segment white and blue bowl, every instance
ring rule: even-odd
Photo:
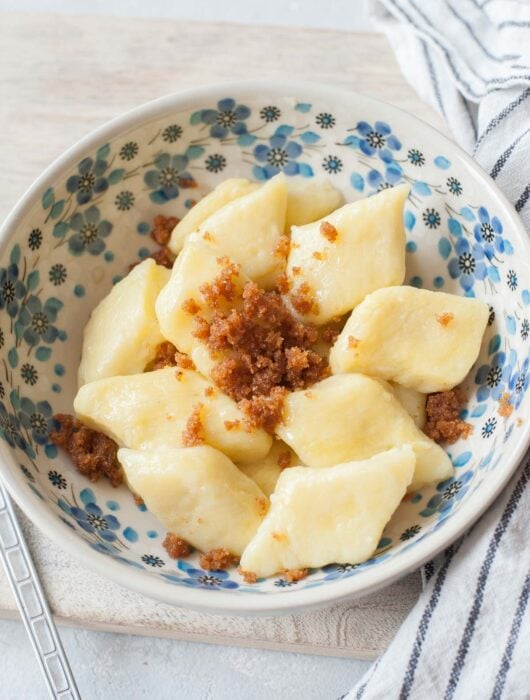
[[[271,614],[322,605],[367,593],[420,566],[469,527],[500,492],[521,459],[529,438],[530,256],[527,235],[513,208],[488,176],[458,146],[418,119],[384,103],[335,88],[301,83],[251,82],[203,88],[151,102],[101,127],[61,156],[31,187],[5,222],[0,237],[0,472],[12,495],[26,512],[52,539],[88,566],[119,583],[166,602],[223,612]],[[407,496],[384,533],[375,556],[360,565],[331,565],[312,571],[306,579],[292,584],[280,576],[247,585],[234,570],[208,573],[200,569],[197,555],[181,561],[170,560],[162,546],[164,528],[144,506],[137,506],[125,485],[115,490],[104,479],[93,484],[74,470],[67,457],[47,440],[53,413],[72,411],[83,328],[93,307],[126,272],[130,263],[149,254],[154,245],[148,234],[155,214],[182,216],[191,205],[223,179],[236,176],[263,181],[282,171],[289,177],[326,177],[351,201],[404,181],[412,185],[404,216],[407,235],[407,283],[418,287],[483,298],[492,309],[481,353],[466,382],[468,401],[464,418],[473,425],[473,434],[448,448],[456,472],[450,480]],[[499,398],[508,393],[513,410],[508,416],[499,415]]]

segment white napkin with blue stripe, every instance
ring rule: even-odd
[[[353,690],[345,696],[349,700],[486,700],[530,700],[530,525],[530,452],[507,488],[486,515],[459,541],[424,569],[426,584],[419,600],[388,649]],[[530,3],[519,0],[379,0],[374,7],[375,20],[390,40],[403,73],[423,98],[444,115],[456,139],[490,173],[514,204],[526,225],[530,229]]]

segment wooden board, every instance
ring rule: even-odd
[[[428,107],[420,102],[402,77],[387,41],[380,35],[257,26],[227,25],[124,18],[17,14],[2,14],[0,20],[0,139],[3,165],[0,180],[0,218],[4,217],[20,195],[47,164],[88,131],[124,111],[156,97],[203,84],[256,77],[275,79],[304,79],[347,87],[393,103],[446,131],[441,119]],[[419,573],[355,603],[336,606],[327,610],[278,618],[245,618],[201,614],[160,604],[126,590],[82,568],[23,517],[24,527],[53,609],[60,622],[101,629],[202,641],[371,659],[384,650],[414,602],[421,587]],[[4,576],[0,571],[0,616],[14,616],[15,606]]]

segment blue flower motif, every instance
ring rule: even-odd
[[[17,264],[13,263],[6,268],[0,268],[0,310],[6,309],[9,316],[13,318],[17,315],[20,301],[26,293],[26,286],[19,278],[19,268]]]
[[[366,178],[368,183],[374,191],[373,193],[378,192],[391,187],[399,183],[402,177],[402,168],[397,164],[393,163],[386,166],[383,173],[376,169],[370,170]]]
[[[94,194],[98,194],[107,190],[109,185],[108,180],[103,176],[108,166],[107,161],[101,158],[93,159],[87,156],[78,165],[78,174],[70,176],[66,183],[66,188],[69,193],[76,193],[77,202],[81,205],[89,202]]]
[[[455,476],[439,483],[436,487],[437,493],[431,497],[427,504],[425,509],[419,514],[424,517],[429,517],[437,512],[443,517],[452,509],[456,502],[460,501],[468,490],[474,473],[470,470],[461,475]]]
[[[479,222],[474,225],[474,236],[476,241],[483,247],[485,255],[490,261],[495,258],[495,253],[502,253],[513,254],[513,249],[511,243],[502,237],[503,229],[501,221],[495,216],[491,217],[487,209],[480,206],[477,213]]]
[[[104,514],[101,508],[96,503],[87,503],[84,508],[73,506],[69,508],[70,513],[80,527],[87,532],[91,534],[96,534],[107,542],[114,542],[117,538],[115,531],[120,528],[120,523],[114,515],[110,514]]]
[[[26,450],[27,444],[20,431],[20,423],[18,418],[7,410],[3,402],[0,402],[0,436],[12,447],[17,447],[23,450]]]
[[[394,134],[392,134],[391,128],[387,123],[380,121],[375,122],[374,126],[366,122],[362,121],[357,124],[356,130],[361,136],[358,144],[361,151],[367,156],[371,156],[376,153],[384,162],[389,163],[393,160],[393,155],[392,151],[397,151],[401,149],[401,143]]]
[[[497,424],[497,418],[493,416],[488,418],[482,427],[481,434],[484,439],[487,439],[491,437],[495,431]]]
[[[106,249],[106,244],[104,239],[108,237],[112,230],[113,226],[109,221],[101,220],[100,210],[96,206],[92,206],[82,213],[77,213],[73,215],[70,221],[70,227],[74,232],[68,241],[68,247],[71,253],[76,256],[82,255],[86,251],[92,255],[97,255]]]
[[[35,403],[28,398],[21,398],[18,413],[18,417],[22,426],[31,432],[32,439],[39,445],[44,445],[48,443],[48,438],[49,432],[55,428],[55,423],[52,413],[52,408],[47,401],[42,401]]]
[[[510,399],[510,403],[515,407],[513,408],[518,409],[527,390],[530,382],[530,376],[528,372],[529,360],[527,357],[519,370],[515,370],[510,377],[508,385],[511,394]]]
[[[465,238],[459,237],[455,244],[455,250],[457,257],[453,258],[449,261],[448,268],[450,276],[454,279],[459,279],[460,286],[467,292],[473,289],[475,279],[484,280],[487,275],[487,269],[484,260],[484,249],[478,244],[470,245],[469,241]]]
[[[332,564],[330,565],[325,565],[322,569],[325,573],[324,580],[333,580],[338,579],[347,578],[353,575],[360,565],[358,564]]]
[[[212,137],[221,139],[227,137],[229,133],[239,136],[247,132],[247,127],[244,121],[251,115],[251,111],[246,105],[237,105],[234,99],[230,98],[221,99],[217,104],[217,109],[211,109],[201,110],[199,114],[199,119],[203,124],[211,126],[209,132]]]
[[[15,331],[17,338],[22,337],[31,346],[35,345],[41,342],[49,344],[53,343],[60,336],[61,331],[54,325],[57,319],[58,313],[63,308],[63,302],[53,297],[49,298],[43,305],[42,300],[37,296],[31,295],[27,300],[21,309],[17,320],[15,324]]]
[[[144,182],[152,191],[150,194],[150,199],[157,204],[163,204],[178,197],[180,188],[196,187],[195,181],[191,175],[186,169],[189,163],[189,157],[184,154],[171,156],[169,153],[161,153],[154,160],[155,169],[147,171],[144,176]]]
[[[289,176],[300,174],[310,177],[313,173],[312,169],[307,164],[299,163],[297,160],[303,151],[303,147],[296,141],[288,139],[293,131],[293,127],[282,125],[277,128],[274,133],[268,140],[268,144],[258,144],[254,149],[253,153],[256,160],[264,165],[253,168],[257,179],[268,179],[282,171]]]
[[[482,365],[478,370],[475,377],[475,383],[480,386],[476,395],[479,402],[485,401],[490,397],[498,401],[504,393],[511,374],[511,365],[507,360],[506,354],[502,351],[495,354],[492,358],[489,364]]]
[[[229,573],[223,570],[217,571],[205,571],[199,568],[195,568],[190,564],[183,560],[179,560],[177,567],[186,573],[186,576],[181,578],[170,574],[165,576],[167,579],[183,583],[188,586],[206,589],[234,589],[239,587],[237,582],[229,579]]]

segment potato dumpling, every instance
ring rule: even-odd
[[[325,467],[352,460],[368,458],[379,452],[410,443],[418,459],[410,489],[415,490],[426,484],[448,478],[453,470],[450,460],[442,448],[431,440],[416,427],[413,420],[395,397],[392,391],[379,381],[361,374],[348,374],[330,377],[315,384],[307,390],[297,391],[287,395],[284,406],[283,422],[278,425],[276,432],[299,456],[303,463],[311,467]]]
[[[160,329],[164,337],[171,342],[182,352],[189,354],[200,342],[192,335],[195,327],[194,316],[199,315],[210,321],[214,311],[208,304],[200,290],[202,285],[212,283],[222,272],[227,262],[216,252],[199,240],[189,238],[175,263],[169,280],[158,296],[155,307]],[[241,274],[232,279],[240,290],[249,278]],[[220,308],[227,309],[235,304],[222,301]]]
[[[384,378],[424,393],[446,391],[458,385],[468,373],[478,356],[489,313],[488,305],[480,300],[404,286],[381,289],[369,295],[352,313],[330,353],[330,362],[333,373],[360,372]]]
[[[425,423],[426,417],[426,394],[421,393],[413,389],[407,388],[391,381],[389,384],[398,400],[413,419],[417,427],[422,429]]]
[[[218,255],[227,256],[233,261],[241,265],[242,272],[261,286],[266,288],[274,286],[278,276],[285,268],[285,258],[281,244],[285,223],[287,196],[287,188],[284,174],[279,174],[258,189],[234,200],[216,211],[201,224],[198,230],[188,236],[188,240],[203,240]]]
[[[289,468],[300,465],[301,463],[298,457],[290,447],[280,440],[274,439],[271,449],[268,454],[264,457],[246,465],[240,467],[241,471],[256,482],[265,495],[269,496],[274,490],[277,481],[284,468]]]
[[[260,186],[245,179],[230,178],[222,182],[192,207],[178,224],[174,227],[168,246],[174,254],[178,254],[182,248],[188,235],[199,228],[202,223],[216,211],[228,203],[257,189]]]
[[[382,191],[371,197],[348,204],[316,222],[300,227],[294,226],[291,231],[291,247],[288,260],[287,274],[291,289],[291,298],[295,298],[303,292],[312,296],[316,305],[303,318],[317,324],[323,324],[351,310],[368,294],[381,287],[402,284],[405,274],[405,235],[403,221],[403,207],[409,191],[408,184]]]
[[[366,461],[352,461],[323,469],[296,467],[284,470],[271,497],[271,508],[255,535],[246,548],[241,559],[241,568],[264,577],[280,571],[323,566],[332,563],[356,563],[364,561],[374,553],[384,527],[402,500],[414,472],[415,456],[409,445],[374,455]]]
[[[341,192],[336,189],[328,180],[308,180],[304,178],[296,178],[288,180],[287,212],[286,213],[285,232],[288,236],[292,226],[301,226],[315,221],[333,212],[344,203],[344,198]]]
[[[221,452],[209,446],[198,446],[189,448],[159,448],[155,450],[141,451],[121,448],[118,452],[118,459],[123,467],[131,489],[143,498],[149,510],[161,521],[165,528],[204,552],[220,547],[228,549],[233,555],[240,556],[262,521],[268,507],[268,501],[257,485],[247,477]]]
[[[84,331],[81,361],[78,371],[78,386],[98,379],[111,376],[133,374],[142,371],[155,354],[156,346],[165,340],[159,329],[155,311],[155,302],[160,290],[168,280],[171,273],[166,268],[156,264],[153,259],[147,259],[132,269],[130,273],[113,287],[109,293],[94,309]]]
[[[243,427],[244,415],[233,401],[195,371],[179,369],[173,367],[140,374],[102,379],[83,386],[79,391],[74,401],[74,409],[80,420],[88,426],[106,434],[120,445],[135,449],[153,449],[161,447],[184,447],[183,433],[192,414],[200,408],[198,417],[202,426],[204,442],[222,451],[233,461],[245,463],[264,457],[271,447],[272,439],[263,429],[256,429],[249,432]]]

